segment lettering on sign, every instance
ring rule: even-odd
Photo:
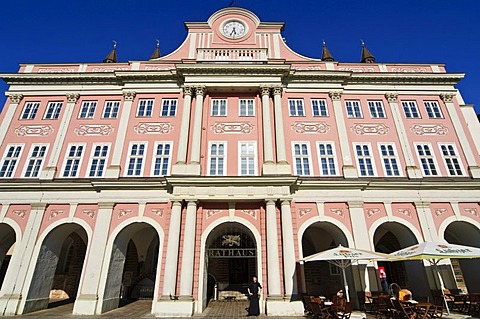
[[[221,249],[213,248],[207,250],[208,257],[213,258],[252,258],[256,257],[256,249],[254,248],[235,248]]]

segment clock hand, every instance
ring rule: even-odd
[[[236,31],[234,26],[232,30],[232,31],[230,35],[231,35],[235,34],[236,36]]]

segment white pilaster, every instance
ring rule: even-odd
[[[351,218],[353,236],[355,243],[355,248],[367,250],[372,250],[370,246],[370,242],[368,236],[365,235],[368,234],[367,226],[365,221],[365,217],[363,205],[363,202],[348,202],[349,211]]]
[[[108,166],[105,174],[107,178],[118,178],[120,175],[121,163],[121,159],[124,147],[127,130],[133,102],[137,92],[129,91],[123,92],[124,101],[121,109],[121,113],[119,121],[119,125],[113,149],[111,163],[109,167]]]
[[[468,128],[472,136],[476,137],[480,136],[480,124],[478,120],[477,115],[472,104],[468,104],[470,105],[460,105],[460,108],[462,112],[463,116],[463,117],[467,123]],[[480,155],[480,139],[474,137],[473,141],[475,145],[476,150],[475,148],[476,155]]]
[[[193,301],[193,278],[194,262],[195,244],[196,224],[196,220],[197,206],[195,201],[189,201],[187,205],[184,234],[182,258],[180,278],[180,298],[184,299],[187,298]]]
[[[14,115],[19,103],[20,103],[23,98],[23,94],[11,94],[10,96],[9,94],[10,103],[8,107],[5,111],[4,109],[5,115],[5,116],[0,126],[2,128],[0,131],[0,145],[3,145],[3,142],[6,134],[9,130],[8,129],[13,119]]]
[[[187,154],[189,131],[190,133],[190,117],[191,111],[192,91],[193,91],[192,87],[186,86],[183,88],[184,100],[182,114],[177,151],[177,161],[172,167],[172,175],[184,174],[186,169]]]
[[[200,175],[201,173],[200,165],[201,145],[202,125],[204,96],[206,92],[206,87],[202,86],[195,87],[196,95],[195,108],[194,112],[192,140],[191,145],[190,143],[191,151],[190,162],[188,171],[189,175]]]
[[[429,202],[425,202],[416,202],[414,203],[419,220],[421,228],[425,241],[438,241],[438,236],[434,220],[431,211]]]
[[[293,227],[291,209],[289,200],[283,200],[281,203],[281,211],[283,254],[284,274],[285,296],[298,295],[295,269],[296,271],[296,263],[294,243]]]
[[[467,162],[468,168],[472,177],[475,178],[480,178],[480,168],[475,159],[475,157],[469,142],[467,138],[466,134],[456,108],[453,102],[453,98],[455,94],[446,93],[444,94],[440,94],[440,98],[442,99],[445,104],[447,110],[451,119],[457,136],[459,140]],[[473,138],[478,138],[477,136]]]
[[[281,87],[273,87],[274,105],[275,127],[276,146],[277,162],[277,174],[291,174],[291,167],[287,161],[285,139],[284,124],[283,120],[282,103],[281,96],[283,88]]]
[[[179,249],[180,230],[181,222],[182,203],[177,201],[172,203],[172,207],[169,228],[167,248],[164,271],[163,296],[162,298],[169,300],[171,295],[175,295],[176,290],[177,272],[177,268]]]
[[[264,156],[263,171],[262,169],[264,175],[272,174],[276,174],[273,153],[273,144],[272,131],[270,109],[270,88],[265,86],[264,87],[260,87],[260,91],[262,99],[262,114],[263,136]]]
[[[422,178],[422,174],[419,168],[416,166],[413,155],[402,118],[402,115],[399,108],[398,103],[398,93],[385,93],[385,96],[389,103],[390,108],[392,112],[392,115],[399,138],[400,145],[405,158],[407,176],[412,179],[417,178]]]
[[[80,96],[78,93],[70,93],[66,95],[67,97],[67,102],[64,114],[61,121],[55,141],[51,148],[50,156],[46,166],[43,170],[41,174],[41,179],[48,179],[50,180],[54,178],[57,171],[58,162],[68,128],[72,118],[76,103]]]
[[[267,242],[267,266],[268,288],[268,297],[277,297],[281,296],[280,281],[278,243],[277,221],[276,214],[276,208],[274,200],[268,200],[266,203],[266,220]]]
[[[27,276],[29,269],[33,267],[32,273],[37,261],[32,259],[33,253],[42,221],[44,212],[46,205],[42,204],[32,204],[25,231],[22,235],[21,240],[15,246],[15,250],[12,256],[12,259],[5,275],[5,281],[3,282],[0,299],[0,308],[3,315],[12,315],[21,314],[20,303],[27,295],[30,284],[27,280]]]
[[[74,304],[73,315],[93,315],[101,312],[95,310],[99,308],[98,301],[103,299],[99,295],[101,284],[101,275],[104,263],[110,259],[110,255],[105,251],[107,244],[114,203],[99,203],[97,215],[95,222],[95,226],[89,246],[86,258],[86,263],[84,267],[83,279],[78,289],[78,295]]]
[[[349,142],[345,120],[342,106],[341,101],[341,95],[344,93],[340,91],[330,91],[329,95],[332,101],[337,125],[337,132],[339,137],[341,154],[342,154],[342,158],[343,174],[345,178],[357,178],[358,176],[357,172],[353,164],[353,160],[351,155]]]

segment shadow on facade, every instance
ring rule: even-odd
[[[11,259],[15,246],[16,238],[14,230],[9,225],[5,224],[0,224],[0,290],[1,290]]]

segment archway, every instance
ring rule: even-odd
[[[455,278],[458,288],[465,289],[470,293],[475,292],[480,292],[480,283],[478,280],[477,273],[480,268],[480,259],[451,259],[452,266],[454,269]],[[450,243],[475,247],[480,247],[480,229],[471,224],[461,221],[454,221],[446,229],[444,235],[445,240]]]
[[[0,290],[1,290],[11,259],[13,253],[15,248],[16,237],[13,228],[6,224],[1,223],[0,226]]]
[[[40,249],[24,308],[23,313],[31,312],[67,303],[71,303],[75,301],[84,263],[88,240],[87,232],[80,226],[74,223],[70,223],[61,225],[52,230],[44,239]]]
[[[321,295],[329,298],[344,287],[342,280],[341,271],[338,267],[325,261],[318,261],[305,263],[304,270],[305,285],[304,289],[307,295]],[[316,222],[307,228],[302,237],[302,251],[304,257],[336,247],[340,244],[348,248],[348,241],[342,230],[333,224],[328,222]],[[352,271],[350,267],[347,270],[347,281],[352,282]],[[350,284],[348,286],[354,286]]]
[[[239,223],[233,222],[226,222],[213,229],[208,236],[206,242],[206,256],[207,284],[205,288],[206,299],[207,305],[211,298],[222,300],[233,298],[237,299],[246,299],[247,285],[252,275],[258,275],[257,250],[257,244],[253,234],[247,227]]]
[[[113,243],[102,306],[102,313],[125,305],[137,300],[153,300],[155,283],[157,276],[157,270],[159,250],[159,236],[154,227],[146,223],[135,223],[127,226],[117,235]]]
[[[412,291],[413,295],[417,297],[430,295],[430,291],[424,266],[422,261],[398,261],[394,262],[378,262],[378,268],[384,267],[386,274],[388,284],[396,283],[403,288],[407,288]],[[412,231],[405,226],[397,222],[385,222],[376,229],[374,236],[374,243],[375,251],[388,254],[401,249],[419,243]]]

